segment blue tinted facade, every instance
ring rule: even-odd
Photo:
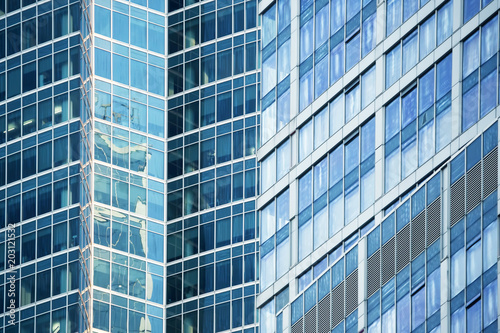
[[[91,261],[90,235],[91,207],[91,127],[91,82],[89,22],[89,9],[86,4],[66,1],[36,3],[32,1],[10,1],[1,3],[0,55],[1,59],[0,90],[0,229],[1,308],[3,315],[1,321],[2,331],[9,332],[47,331],[50,327],[63,331],[82,331],[90,328],[90,295],[91,275],[88,268]]]
[[[83,331],[116,332],[215,332],[228,331],[255,332],[258,322],[255,304],[258,287],[258,222],[255,199],[258,194],[259,165],[256,159],[256,150],[259,143],[260,43],[256,1],[141,1],[125,2],[104,0],[89,3],[57,1],[33,2],[6,1],[0,4],[0,208],[0,258],[2,307],[5,311],[0,330],[7,332]],[[9,241],[12,234],[15,278],[15,317],[13,326],[9,322],[10,288]]]
[[[260,216],[260,293],[257,299],[261,332],[489,332],[498,332],[498,238],[498,168],[499,70],[498,3],[487,1],[329,1],[277,1],[261,1],[259,9],[262,21],[262,143],[257,153],[261,166],[261,193],[256,203]]]

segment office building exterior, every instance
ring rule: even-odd
[[[257,204],[261,220],[260,241],[260,293],[257,299],[261,332],[498,332],[498,204],[499,42],[499,2],[460,0],[345,0],[262,0],[258,6],[262,21],[261,144],[257,154],[261,165],[261,192]]]
[[[258,291],[258,222],[255,199],[258,193],[259,166],[255,157],[259,138],[259,95],[260,87],[258,7],[256,0],[182,1],[137,0],[55,1],[9,0],[0,3],[0,292],[2,312],[0,332],[246,332],[257,332],[256,295]]]

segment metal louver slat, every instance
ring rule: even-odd
[[[321,333],[325,333],[330,332],[330,298],[330,294],[329,294],[323,298],[318,304],[318,332]]]
[[[387,242],[387,243],[383,245],[382,250],[382,286],[387,282],[394,276],[395,272],[395,239],[394,237]]]
[[[346,279],[346,290],[345,294],[346,302],[345,312],[347,316],[353,312],[357,308],[358,304],[358,269],[355,269]]]
[[[317,332],[316,327],[316,306],[315,306],[309,311],[308,311],[304,317],[304,333],[315,333]]]
[[[396,272],[400,271],[409,264],[410,260],[410,224],[408,224],[398,232],[396,236]]]
[[[450,195],[450,226],[454,226],[456,223],[462,219],[465,213],[465,178],[463,175],[456,183],[451,186]]]
[[[380,285],[380,250],[377,250],[367,261],[367,293],[369,297],[375,293],[379,289]]]
[[[483,167],[483,199],[489,196],[493,192],[497,189],[498,183],[498,147],[496,147],[484,158]]]
[[[467,214],[481,202],[481,163],[478,163],[471,169],[467,172],[466,185],[466,200]]]
[[[427,246],[431,245],[435,241],[441,236],[441,198],[439,197],[428,207],[427,212]]]
[[[291,333],[303,333],[303,318],[299,319],[293,326],[292,324]]]
[[[422,211],[411,223],[411,260],[413,260],[424,251],[426,242],[425,241],[425,211]]]
[[[331,313],[332,328],[336,327],[339,323],[343,321],[344,317],[344,281],[332,290],[331,294],[332,296]]]

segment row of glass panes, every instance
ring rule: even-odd
[[[208,55],[185,63],[173,68],[169,68],[168,73],[168,97],[196,87],[207,84],[216,80],[220,80],[231,76],[240,74],[251,71],[256,69],[257,53],[256,55],[257,42],[250,42],[245,45],[218,51],[217,54]]]
[[[402,23],[407,21],[411,16],[416,13],[419,7],[423,7],[429,0],[390,0],[387,2],[386,23],[386,35],[388,36],[398,28]]]
[[[251,29],[256,27],[256,6],[255,1],[250,0],[245,3],[236,4],[230,7],[218,8],[217,12],[213,12],[199,16],[197,8],[194,13],[190,13],[190,17],[186,14],[186,19],[172,26],[169,19],[173,16],[169,16],[168,41],[168,55],[172,54],[199,44],[201,38],[201,44],[218,38],[222,38],[228,35],[235,34],[245,29]],[[193,19],[191,15],[197,16]],[[246,8],[246,16],[245,13],[245,6]]]
[[[452,54],[449,54],[419,78],[418,81],[408,87],[394,100],[385,107],[385,192],[390,190],[414,171],[450,142],[452,138],[450,129],[452,121],[451,98]]]
[[[353,137],[349,141],[333,150],[329,155],[319,162],[307,173],[298,180],[300,191],[298,197],[299,227],[299,236],[298,242],[299,260],[301,260],[335,234],[372,204],[374,200],[374,188],[375,180],[374,176],[375,130],[375,121],[373,117],[371,120],[360,128],[360,135]]]
[[[80,7],[78,3],[75,4],[58,9],[52,13],[44,14],[36,17],[36,8],[34,7],[30,10],[23,10],[22,23],[20,23],[20,15],[9,17],[9,20],[3,22],[3,27],[7,21],[7,28],[0,30],[0,59],[6,56],[10,56],[22,50],[26,50],[37,45],[38,45],[80,30]]]
[[[109,331],[110,319],[111,319],[113,329],[120,330],[119,332],[129,330],[134,330],[139,331],[146,325],[151,332],[162,332],[163,328],[163,319],[156,317],[149,314],[147,315],[141,312],[129,310],[113,305],[110,311],[110,304],[94,299],[92,308],[93,312],[93,322],[92,324],[93,328]]]
[[[80,73],[80,47],[74,47],[69,50],[65,50],[39,59],[14,68],[11,68],[5,73],[0,74],[0,101],[11,98],[20,94],[28,92],[37,88],[41,88],[47,85],[67,78]],[[29,56],[35,57],[34,53]]]
[[[331,2],[331,18],[328,18],[329,7],[324,3],[325,7],[317,8],[323,4],[316,2],[316,35],[313,39],[313,19],[308,20],[308,11],[313,11],[311,6],[303,12],[301,17],[300,88],[300,95],[299,110],[302,110],[323,93],[328,87],[328,83],[333,84],[347,71],[355,65],[375,47],[376,39],[376,3],[371,1],[364,4],[361,10],[361,1],[347,1],[345,18],[346,23],[344,27],[344,15],[343,11],[344,5],[342,0],[336,0]],[[328,38],[328,21],[331,21],[330,30],[331,39]],[[313,44],[315,44],[315,51],[313,56]],[[328,40],[330,40],[330,46],[328,49]],[[328,82],[328,73],[330,73],[330,79]],[[329,62],[330,57],[330,70],[328,70]]]
[[[21,146],[15,147],[9,147],[9,155],[5,158],[0,158],[0,186],[2,186],[32,176],[36,174],[80,159],[80,154],[79,147],[81,138],[79,133],[74,133],[70,135],[64,135],[53,140],[46,136],[42,142],[42,138],[37,146],[21,150]],[[35,140],[30,144],[25,144],[24,147],[29,147],[35,144]]]
[[[330,102],[330,110],[324,108],[317,113],[314,118],[300,128],[299,147],[299,162],[307,156],[315,149],[321,145],[327,138],[341,129],[343,125],[352,119],[375,99],[375,89],[376,73],[375,66],[373,66],[360,76],[359,81],[350,85],[339,95]],[[288,121],[289,117],[289,113],[281,114],[278,106],[278,116],[276,110],[277,106],[274,102],[269,105],[263,104],[262,121],[262,143],[267,142],[276,132],[276,130],[282,128]]]
[[[209,167],[237,159],[255,154],[256,138],[256,127],[252,127],[244,129],[237,130],[232,133],[225,134],[184,147],[184,159],[182,155],[183,148],[172,151],[168,153],[168,179],[174,178],[183,174],[183,168],[186,173]]]
[[[94,7],[95,12],[94,16],[95,26],[95,32],[102,35],[113,39],[158,53],[165,54],[165,38],[164,17],[149,12],[149,23],[147,20],[147,12],[131,6],[131,17],[128,16],[128,8],[124,10],[120,8],[116,8],[116,4],[126,7],[129,7],[121,3],[114,2],[116,11],[109,10],[99,6]]]
[[[255,296],[251,296],[237,299],[230,302],[225,302],[214,306],[212,305],[196,311],[186,312],[183,315],[173,316],[167,319],[167,332],[180,333],[185,329],[189,331],[196,331],[198,327],[200,332],[214,332],[214,328],[216,332],[228,330],[231,328],[236,329],[244,325],[246,326],[244,333],[254,333],[255,328],[249,326],[255,324]]]
[[[217,118],[217,122],[234,118],[253,113],[256,111],[256,85],[252,84],[243,88],[235,87],[234,91],[219,92],[217,96],[210,97],[174,108],[169,108],[168,113],[168,138],[180,135],[187,136],[186,132],[198,129],[198,128],[214,124]],[[243,128],[243,119],[238,120],[233,120],[233,131]],[[255,121],[255,117],[247,117],[245,120],[245,127],[249,128]],[[237,157],[241,152],[235,152],[234,153]],[[203,131],[200,136],[204,137]],[[171,145],[169,141],[169,151]],[[222,129],[226,127],[218,127]]]
[[[368,324],[368,332],[383,332],[393,329],[404,332],[424,329],[427,324],[427,332],[439,332],[440,326],[440,294],[441,277],[440,270],[440,241],[438,240],[428,247],[426,251],[420,255],[402,270],[367,300]],[[377,227],[376,233],[380,232]]]
[[[31,332],[42,331],[48,327],[51,327],[51,317],[52,319],[52,325],[68,331],[78,331],[80,324],[80,309],[78,304],[73,304],[68,307],[64,307],[57,309],[53,309],[50,313],[40,314],[35,317],[18,322],[13,326],[16,333],[18,328],[20,328],[21,332]],[[77,303],[76,299],[71,303]],[[34,315],[34,307],[32,312]],[[77,292],[72,295],[77,295]]]
[[[184,208],[184,214],[188,214],[226,204],[243,199],[243,197],[248,198],[255,196],[256,192],[256,169],[248,169],[244,172],[240,172],[213,180],[208,181],[188,187],[183,190],[176,191],[168,194],[167,201],[167,211],[168,215],[167,220],[172,220],[183,216],[183,206]],[[184,206],[183,203],[183,196],[184,198]]]
[[[110,55],[112,54],[110,52],[95,48],[95,62],[96,66],[95,70],[95,74],[109,80],[113,77],[114,80],[120,83],[128,85],[129,83],[129,72],[130,74],[130,82],[133,86],[143,90],[147,90],[152,93],[162,96],[165,96],[165,70],[159,67],[147,64],[140,61],[132,60],[117,54]],[[114,75],[110,75],[112,71]]]
[[[453,26],[452,23],[452,16],[453,3],[450,1],[435,11],[435,13],[424,21],[391,50],[386,53],[386,68],[385,85],[386,89],[393,85],[401,76],[405,74],[428,55],[438,45],[445,41],[451,35]]]
[[[114,261],[111,263],[106,260],[95,258],[94,263],[93,285],[99,287],[130,296],[138,298],[159,304],[163,304],[164,288],[164,281],[162,277],[144,271],[145,267],[141,270],[131,265],[122,265]],[[131,262],[134,259],[130,258]]]
[[[183,258],[187,258],[194,255],[232,244],[232,252],[233,256],[241,254],[242,248],[236,246],[238,243],[252,241],[255,237],[255,212],[246,212],[248,213],[234,215],[230,218],[220,219],[215,222],[209,221],[202,224],[198,227],[197,225],[189,224],[185,220],[184,230],[178,229],[168,233],[167,240],[168,247],[167,256],[167,262],[171,262]],[[250,243],[251,249],[247,248],[248,242],[245,247],[246,253],[255,251],[253,243]],[[184,268],[187,269],[193,266],[184,260]],[[200,259],[200,262],[208,263],[207,259]],[[217,256],[228,257],[218,252]],[[196,256],[195,258],[194,262],[197,263]],[[176,222],[180,226],[180,222]]]
[[[332,290],[345,280],[348,276],[358,268],[358,247],[356,245],[336,262],[331,269],[329,269],[315,282],[294,300],[291,304],[291,325],[295,323],[320,300]]]
[[[165,134],[165,114],[162,105],[159,110],[156,104],[150,103],[150,106],[145,105],[146,101],[146,95],[133,91],[130,101],[126,98],[115,95],[111,95],[95,89],[96,106],[94,111],[97,119],[112,122],[130,129],[139,131],[163,138]],[[140,143],[145,143],[146,138],[142,135],[131,132],[131,139]],[[99,123],[100,128],[107,128],[107,130],[101,129],[103,133],[110,133],[110,125]],[[128,131],[125,130],[126,136],[128,139]]]
[[[499,40],[498,36],[499,26],[498,13],[494,17],[484,24],[471,36],[463,42],[462,93],[462,130],[463,132],[492,110],[498,103],[497,95],[498,91],[497,87],[498,83],[498,62]]]

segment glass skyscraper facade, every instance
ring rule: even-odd
[[[257,332],[258,255],[259,251],[256,199],[258,193],[259,167],[256,156],[260,135],[260,37],[257,0],[207,1],[156,0],[69,2],[65,0],[9,0],[0,2],[0,296],[0,332],[222,332]]]
[[[257,153],[261,168],[261,192],[257,204],[260,217],[260,293],[257,299],[261,333],[344,332],[497,332],[499,315],[498,145],[499,107],[499,25],[500,5],[499,1],[431,0],[262,0],[258,6],[262,24],[261,145]]]

